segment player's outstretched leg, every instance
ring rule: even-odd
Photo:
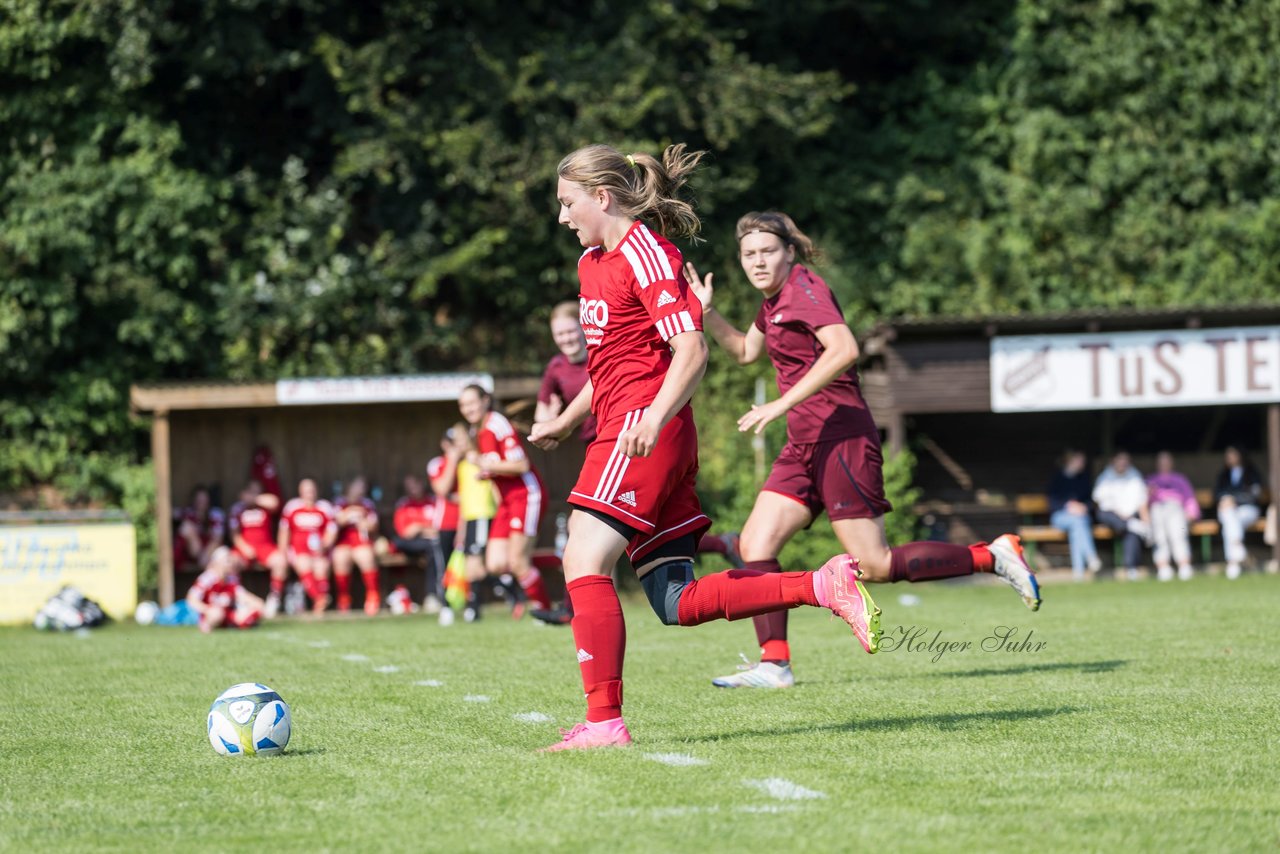
[[[1030,610],[1035,611],[1039,609],[1041,602],[1039,587],[1034,573],[1026,562],[1019,537],[1012,534],[1005,534],[992,541],[988,547],[994,562],[993,573],[1003,579],[1017,592]]]

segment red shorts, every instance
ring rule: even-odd
[[[275,543],[261,543],[259,544],[249,543],[251,551],[247,553],[241,548],[236,549],[237,553],[252,567],[255,563],[263,567],[267,566],[270,559],[279,551]]]
[[[628,545],[627,554],[635,564],[660,545],[688,534],[699,540],[712,524],[702,510],[695,489],[698,466],[696,428],[690,407],[686,407],[662,429],[651,456],[627,458],[619,449],[617,439],[620,433],[639,420],[645,410],[636,410],[608,425],[602,425],[597,440],[588,447],[580,476],[569,497],[570,505],[604,514],[638,531]]]
[[[536,539],[541,515],[543,493],[541,485],[537,478],[530,474],[525,474],[525,488],[512,489],[502,496],[489,528],[489,540],[507,539],[511,533],[523,534]]]
[[[892,506],[885,496],[882,471],[883,460],[878,436],[873,433],[841,439],[805,444],[787,443],[776,460],[763,489],[789,497],[805,505],[815,518],[825,509],[832,520],[879,517],[891,511]]]

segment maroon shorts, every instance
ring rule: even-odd
[[[710,528],[710,520],[702,511],[695,489],[698,466],[696,429],[690,408],[686,407],[663,428],[651,456],[629,458],[621,451],[617,440],[620,433],[638,421],[645,410],[631,412],[614,424],[601,426],[599,438],[588,447],[580,476],[569,497],[570,505],[606,515],[637,531],[626,551],[634,564],[661,545],[687,535],[693,535],[697,539]]]
[[[776,460],[763,489],[792,498],[804,505],[816,518],[825,509],[832,520],[879,517],[891,511],[892,506],[885,496],[882,471],[883,460],[878,437],[875,433],[841,439],[807,444],[787,443]]]

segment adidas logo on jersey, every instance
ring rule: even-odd
[[[616,502],[626,504],[634,508],[637,506],[635,491],[631,490],[617,496]]]
[[[577,659],[580,664],[593,660],[595,658],[584,649],[579,648],[577,652]]]
[[[661,308],[667,305],[676,303],[676,298],[664,289],[659,296],[656,307]]]

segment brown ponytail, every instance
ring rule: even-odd
[[[691,203],[679,198],[679,194],[704,155],[704,151],[688,152],[683,143],[670,146],[665,150],[661,161],[648,154],[640,153],[624,155],[609,145],[598,144],[581,148],[564,158],[558,166],[558,176],[588,189],[604,188],[609,190],[623,214],[645,220],[664,236],[694,238],[700,230],[700,221]]]

